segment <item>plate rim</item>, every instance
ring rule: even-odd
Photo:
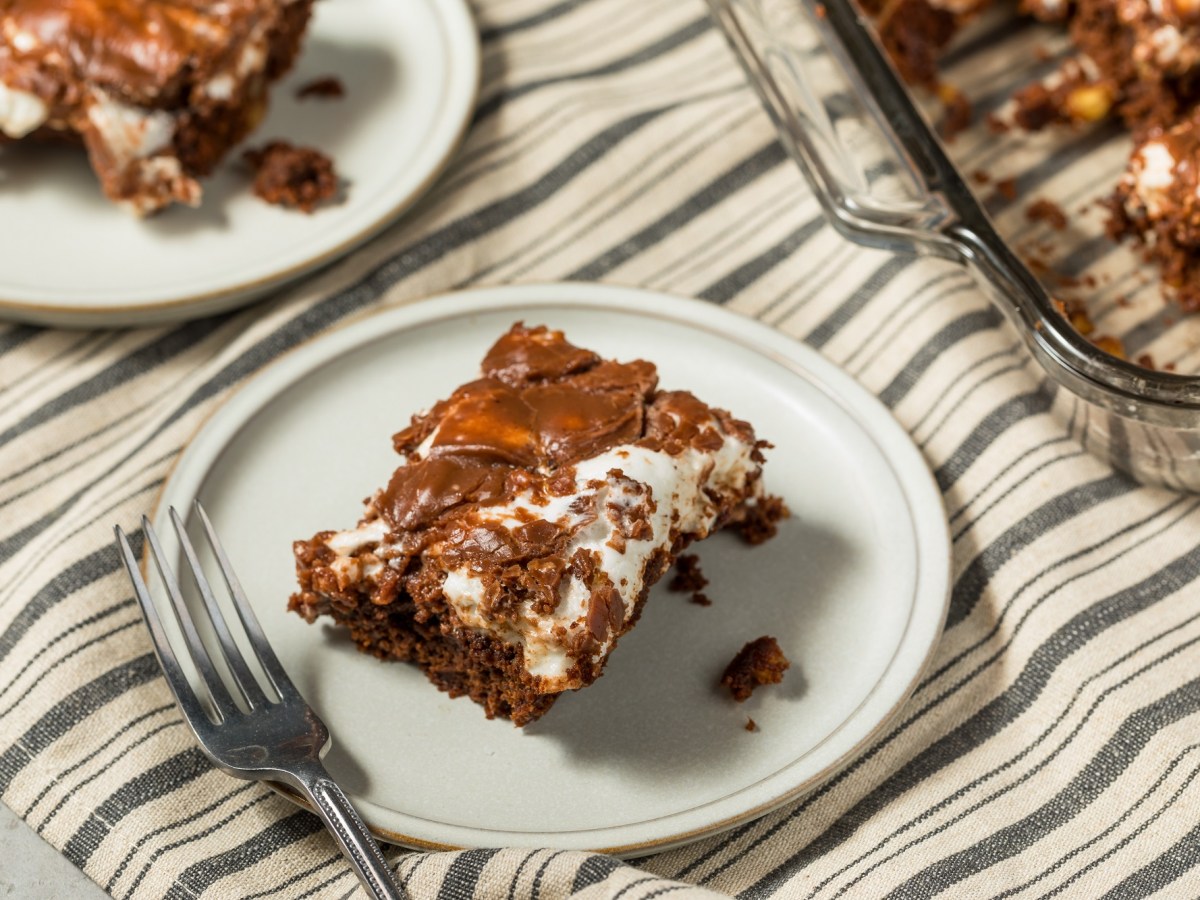
[[[125,327],[138,324],[156,324],[208,315],[249,304],[271,290],[284,287],[337,261],[384,230],[424,197],[453,160],[470,129],[482,84],[482,47],[479,31],[467,0],[425,0],[435,18],[446,29],[451,70],[462,70],[461,83],[461,90],[450,92],[452,114],[443,118],[449,124],[436,135],[441,145],[425,176],[393,204],[356,230],[353,235],[309,258],[278,271],[203,292],[165,299],[95,305],[74,301],[24,300],[0,296],[0,319],[61,327]]]
[[[423,850],[454,851],[485,846],[552,846],[629,858],[665,851],[717,834],[775,811],[836,776],[891,724],[917,688],[939,645],[950,603],[952,546],[941,492],[927,463],[910,437],[882,402],[840,367],[814,349],[760,321],[707,302],[636,287],[565,281],[475,287],[386,304],[317,334],[273,360],[234,388],[198,425],[164,479],[149,514],[156,529],[166,527],[166,502],[184,475],[185,502],[193,498],[224,450],[257,411],[270,404],[299,378],[361,346],[417,327],[504,309],[573,308],[607,309],[706,330],[777,362],[838,402],[844,411],[878,449],[907,505],[916,549],[913,602],[892,655],[879,678],[853,710],[804,755],[812,752],[858,719],[870,699],[885,687],[893,702],[844,751],[814,773],[760,803],[702,825],[632,842],[554,841],[559,836],[577,837],[644,828],[729,801],[740,794],[781,778],[804,757],[790,761],[757,781],[696,807],[639,822],[557,832],[515,831],[432,822],[441,830],[477,839],[454,843],[380,827],[363,816],[372,832],[383,841]],[[281,796],[312,812],[312,806],[281,783],[264,782]],[[904,667],[908,675],[902,684],[894,684],[897,661],[920,650],[920,660]],[[941,600],[922,623],[916,619],[923,596],[931,604],[935,593]],[[413,822],[430,822],[422,817],[391,810]],[[188,464],[199,455],[203,468],[191,473]],[[912,648],[919,629],[927,638]],[[144,574],[149,562],[146,549],[141,560]],[[915,514],[917,505],[925,507],[923,517]],[[216,444],[205,460],[206,444]]]

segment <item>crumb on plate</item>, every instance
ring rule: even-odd
[[[763,636],[745,644],[726,668],[719,682],[728,688],[736,702],[742,702],[749,698],[756,688],[763,685],[781,683],[784,672],[791,666],[774,637]]]
[[[244,154],[245,161],[255,170],[254,194],[266,202],[311,213],[319,206],[337,196],[339,184],[332,161],[328,156],[312,148],[295,146],[283,141],[270,141],[260,149],[247,150]]]
[[[311,97],[335,99],[345,96],[345,88],[341,81],[334,76],[324,76],[309,81],[297,89],[295,94],[298,99],[307,99]]]

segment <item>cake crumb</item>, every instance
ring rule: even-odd
[[[312,80],[303,85],[296,90],[295,95],[298,99],[307,99],[311,97],[334,99],[345,97],[345,89],[341,81],[333,76],[324,76]]]
[[[1098,336],[1091,339],[1092,343],[1104,352],[1123,360],[1127,358],[1123,342],[1118,338],[1111,336]]]
[[[981,186],[989,184],[991,180],[990,174],[984,170],[977,170],[973,173],[972,177],[975,182]]]
[[[1043,222],[1056,231],[1062,231],[1066,229],[1068,222],[1067,217],[1063,210],[1054,202],[1044,198],[1039,198],[1029,205],[1025,211],[1026,218],[1032,222]]]
[[[676,592],[696,592],[701,590],[709,584],[708,579],[704,576],[700,567],[699,557],[694,554],[682,554],[674,561],[674,573],[668,585],[669,590]]]
[[[761,544],[775,536],[778,530],[778,522],[790,516],[790,511],[782,499],[774,496],[766,496],[758,499],[753,505],[747,505],[740,511],[740,517],[732,521],[729,526],[738,533],[744,542],[753,545]]]
[[[970,102],[960,90],[948,84],[941,84],[938,88],[938,95],[943,105],[944,112],[939,129],[943,138],[948,142],[952,142],[958,134],[967,129],[971,123],[972,113],[972,107]]]
[[[312,148],[294,146],[284,141],[271,141],[258,150],[246,150],[242,157],[256,171],[253,189],[256,196],[271,204],[297,209],[311,214],[318,206],[334,197],[338,191],[338,180],[331,159],[319,151]]]
[[[1076,299],[1054,297],[1053,303],[1063,317],[1067,320],[1077,333],[1086,337],[1094,331],[1094,325],[1084,304]]]
[[[746,723],[744,727],[746,731],[751,732],[757,732],[760,730],[755,721],[751,718],[747,717]]]
[[[1028,268],[1038,277],[1047,279],[1054,274],[1047,261],[1042,258],[1031,253],[1026,253],[1023,259]]]
[[[1014,94],[1015,110],[1013,116],[1015,124],[1023,130],[1033,132],[1039,131],[1049,125],[1061,123],[1066,120],[1063,104],[1063,98],[1060,93],[1050,89],[1045,84],[1035,83],[1021,89]]]
[[[1151,370],[1156,370],[1157,367],[1151,354],[1147,353],[1143,353],[1136,358],[1136,363],[1142,367]]]
[[[710,583],[701,571],[699,558],[694,554],[683,554],[676,559],[674,566],[674,573],[668,585],[668,589],[674,592],[690,593],[689,602],[702,606],[712,606],[712,600],[701,590]]]
[[[999,194],[1008,200],[1012,200],[1016,198],[1017,194],[1017,187],[1015,178],[1006,178],[996,183],[996,188]]]
[[[781,683],[784,672],[791,666],[774,637],[763,636],[745,644],[726,668],[719,683],[728,687],[734,699],[739,703],[748,699],[756,688],[762,685]]]

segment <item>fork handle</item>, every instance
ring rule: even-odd
[[[408,900],[408,895],[395,880],[388,864],[373,836],[341,788],[322,769],[318,772],[306,773],[297,778],[296,785],[307,796],[370,896],[379,900]]]

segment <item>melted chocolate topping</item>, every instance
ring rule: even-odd
[[[489,350],[482,363],[483,374],[500,380],[515,387],[532,382],[554,380],[595,367],[601,360],[595,353],[575,346],[565,340],[562,333],[541,327],[527,329],[519,322]]]
[[[502,467],[451,456],[441,456],[398,468],[382,495],[381,512],[394,530],[412,530],[431,523],[447,510],[464,503],[486,503],[502,499],[504,495],[504,471]]]
[[[398,450],[410,454],[409,464],[398,469],[384,493],[379,507],[394,530],[409,530],[433,524],[445,512],[466,503],[484,505],[505,499],[506,482],[532,473],[537,481],[549,481],[557,471],[620,444],[634,443],[643,437],[647,406],[653,396],[657,379],[653,365],[641,361],[625,364],[601,361],[595,353],[572,346],[560,332],[517,324],[492,347],[483,361],[483,378],[460,387],[454,394],[393,438]],[[432,433],[433,438],[425,458],[415,458],[415,447]]]

